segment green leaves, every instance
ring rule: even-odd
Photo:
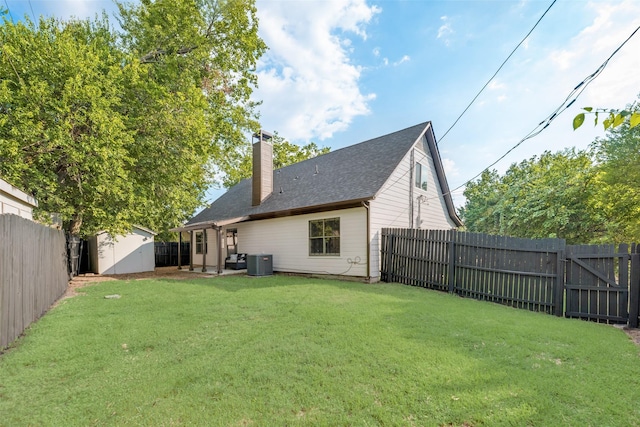
[[[604,129],[607,130],[611,128],[615,128],[628,122],[630,129],[640,125],[640,111],[637,110],[637,106],[633,106],[624,110],[595,110],[591,107],[582,108],[585,112],[594,114],[594,125],[597,125],[599,121],[599,113],[606,113],[606,117],[602,122]],[[581,126],[585,120],[585,113],[580,113],[573,118],[573,129],[575,130]]]
[[[573,123],[573,128],[574,130],[578,128],[584,123],[585,119],[585,115],[584,113],[580,113],[574,118]]]
[[[467,200],[461,212],[462,218],[469,231],[533,238],[563,237],[570,243],[588,242],[600,238],[604,219],[593,203],[597,188],[591,184],[598,172],[587,152],[568,150],[553,154],[548,152],[511,166],[502,177],[494,171],[484,173],[479,180],[468,185],[464,193]]]
[[[59,213],[66,222],[68,229],[86,235],[102,230],[115,234],[129,230],[134,223],[160,231],[179,225],[201,206],[205,190],[213,180],[213,165],[220,163],[227,152],[242,143],[245,133],[258,127],[250,96],[257,79],[251,71],[266,47],[257,34],[254,1],[146,0],[136,4],[119,4],[121,32],[115,34],[107,19],[58,21],[43,18],[36,24],[26,20],[18,23],[6,22],[0,27],[2,46],[0,64],[0,175],[36,195],[41,211]]]
[[[460,212],[463,221],[469,230],[494,234],[504,234],[523,237],[538,238],[555,236],[567,239],[568,243],[616,243],[640,241],[640,125],[640,114],[638,104],[634,103],[622,111],[613,110],[605,111],[587,108],[574,119],[574,128],[581,126],[587,114],[594,114],[597,125],[600,113],[604,115],[603,125],[607,131],[607,137],[594,141],[589,151],[568,150],[553,154],[548,152],[511,166],[502,177],[494,170],[483,173],[480,179],[467,185],[464,194],[467,200]]]

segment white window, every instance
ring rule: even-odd
[[[426,166],[416,161],[415,174],[415,186],[423,190],[427,191],[427,177],[428,171]]]
[[[313,256],[331,255],[333,256],[340,255],[340,218],[331,218],[327,219],[313,220],[309,221],[309,254]]]
[[[207,253],[208,253],[207,249],[207,245],[205,241],[204,240],[204,234],[202,231],[198,231],[196,232],[195,233],[195,242],[196,254],[203,254],[203,247],[206,254]]]

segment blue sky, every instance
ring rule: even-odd
[[[296,143],[316,142],[333,150],[427,121],[432,121],[451,188],[456,188],[500,157],[560,105],[575,86],[596,70],[640,24],[640,1],[606,1],[558,0],[533,32],[459,122],[444,138],[440,139],[480,89],[551,4],[552,0],[492,1],[342,0],[257,0],[261,36],[270,48],[259,65],[259,88],[254,95],[261,101],[261,126]],[[640,95],[640,32],[612,59],[601,75],[586,89],[577,102],[554,121],[542,134],[525,142],[494,167],[502,172],[511,164],[548,150],[557,151],[567,147],[584,148],[605,132],[588,124],[574,132],[570,123],[583,106],[622,108]],[[93,0],[0,0],[0,5],[8,6],[14,19],[33,14],[60,17],[91,16],[105,8],[109,13],[115,9],[111,1]],[[464,202],[460,189],[453,196],[458,206]],[[221,190],[211,190],[209,200],[219,197]]]

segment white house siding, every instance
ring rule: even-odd
[[[309,273],[366,277],[367,273],[366,211],[363,207],[341,210],[240,223],[228,227],[238,229],[238,252],[250,254],[272,254],[274,271],[298,273]],[[335,218],[340,217],[340,256],[309,256],[309,220]]]
[[[413,151],[413,162],[419,162],[428,168],[428,182],[426,191],[416,187],[414,183],[415,178],[412,174],[412,156],[410,152],[405,156],[389,179],[384,185],[374,200],[371,201],[371,278],[379,277],[380,271],[380,235],[382,228],[411,228],[434,229],[448,229],[455,228],[455,224],[448,215],[447,209],[437,177],[433,160],[423,137],[415,144]],[[417,198],[424,196],[425,201],[420,203]]]
[[[32,209],[37,206],[36,200],[31,196],[18,189],[0,178],[0,214],[14,214],[22,217],[26,219],[33,220]]]
[[[153,271],[155,267],[154,240],[154,234],[138,228],[134,228],[132,232],[124,236],[117,236],[115,239],[106,233],[101,233],[89,239],[89,250],[92,269],[95,273],[102,274],[124,274],[149,271]]]

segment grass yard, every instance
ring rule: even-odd
[[[518,310],[397,284],[365,284],[280,276],[257,278],[234,276],[207,279],[119,281],[104,282],[81,290],[87,294],[66,300],[30,328],[13,348],[0,357],[0,426],[178,425],[275,426],[291,425],[522,426],[640,426],[640,351],[623,332],[612,327]],[[104,299],[110,294],[121,294],[121,299]]]

